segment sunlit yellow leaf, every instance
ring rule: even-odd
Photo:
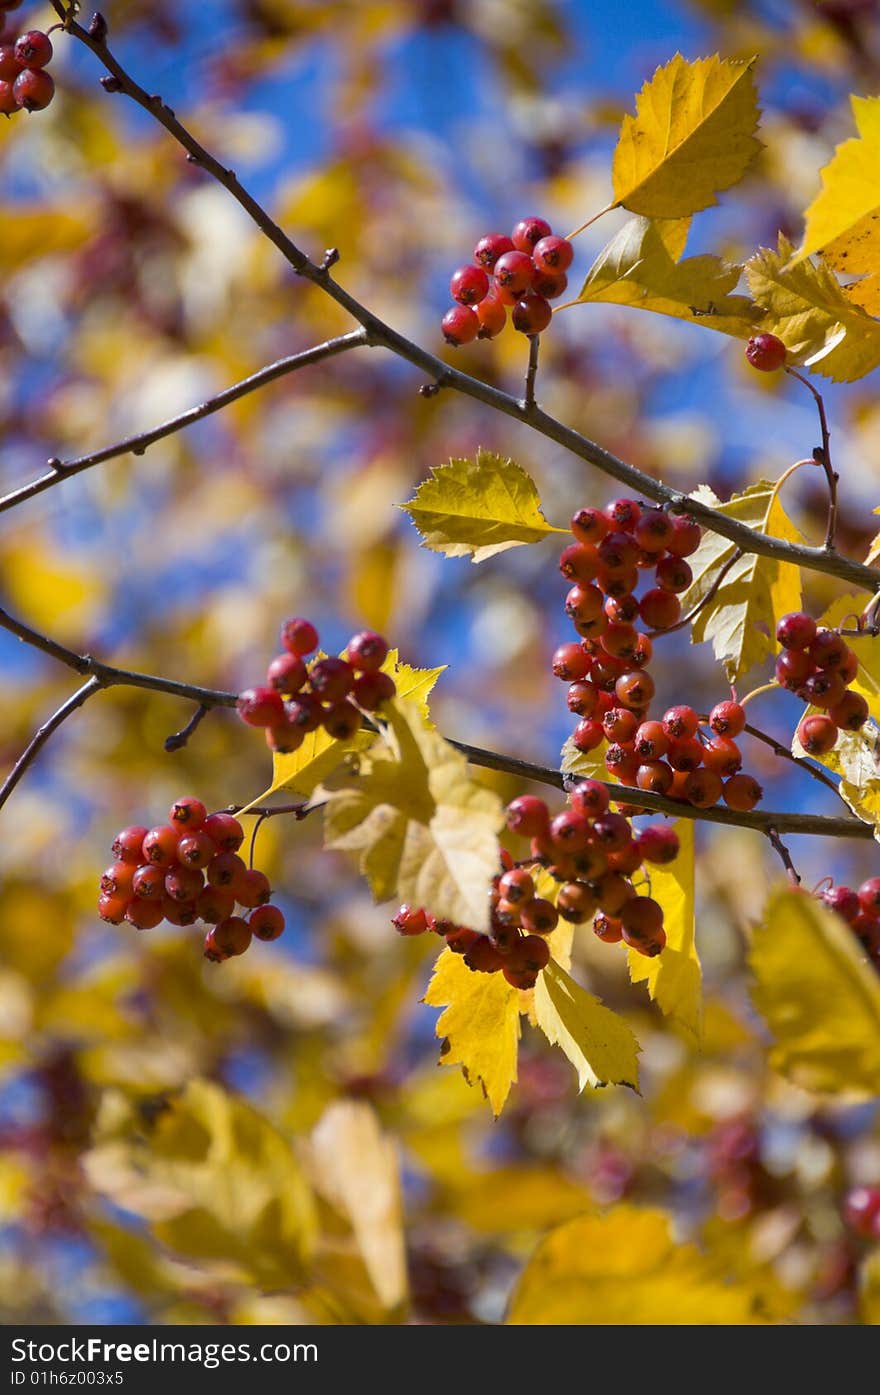
[[[423,546],[451,557],[470,556],[476,564],[512,547],[540,541],[551,533],[567,531],[548,524],[541,511],[540,499],[534,481],[518,464],[480,447],[474,459],[456,458],[432,471],[430,477],[419,486],[413,499],[401,507],[408,513],[422,536]]]
[[[512,1085],[517,1080],[517,1061],[520,1032],[520,996],[500,972],[491,974],[472,972],[459,957],[446,948],[440,955],[423,1001],[430,1006],[446,1008],[436,1023],[435,1033],[442,1041],[441,1064],[459,1065],[468,1084],[479,1083],[496,1116],[500,1114]]]
[[[807,260],[791,265],[791,243],[780,234],[778,252],[761,248],[746,265],[747,280],[754,300],[765,312],[760,328],[778,336],[786,345],[794,360],[835,381],[853,381],[866,375],[880,364],[880,325],[847,298],[832,272]]]
[[[702,988],[701,967],[695,944],[695,878],[694,821],[683,819],[675,823],[681,846],[678,857],[671,865],[650,865],[650,889],[644,888],[663,908],[667,944],[659,955],[649,958],[630,948],[627,953],[630,978],[634,983],[645,982],[651,997],[665,1014],[674,1020],[698,1042],[702,1029]]]
[[[487,888],[498,861],[497,834],[504,821],[499,796],[469,778],[465,758],[434,731],[426,728],[416,701],[397,698],[387,705],[385,737],[361,758],[359,774],[341,778],[325,804],[325,842],[328,847],[357,853],[374,896],[379,902],[397,893],[401,900],[429,909],[438,916],[482,931],[488,924]]]
[[[865,1258],[860,1268],[858,1284],[859,1319],[865,1325],[880,1325],[880,1249],[875,1248]]]
[[[65,550],[50,546],[40,535],[21,529],[0,548],[0,580],[11,607],[26,614],[31,624],[63,640],[78,638],[96,623],[105,588],[98,573],[90,563]]]
[[[565,741],[560,756],[560,770],[565,773],[600,779],[604,781],[614,783],[614,776],[606,770],[603,755],[605,747],[604,741],[595,751],[585,752],[580,751],[569,736]]]
[[[801,608],[801,581],[799,568],[772,558],[746,553],[734,562],[711,601],[702,608],[692,622],[693,643],[711,639],[716,657],[724,663],[731,682],[775,652],[775,626],[781,615]],[[705,485],[694,491],[694,497],[762,533],[795,543],[804,540],[785,512],[773,483],[761,480],[722,504]],[[705,530],[698,551],[689,559],[694,577],[691,587],[681,598],[684,613],[694,609],[712,588],[722,567],[726,565],[736,550],[735,544],[710,530]]]
[[[372,1283],[385,1309],[390,1313],[404,1305],[408,1292],[398,1149],[390,1136],[382,1132],[374,1109],[359,1101],[336,1101],[325,1111],[310,1138],[316,1187],[350,1223]]]
[[[822,188],[806,212],[804,239],[795,262],[821,250],[824,259],[837,271],[850,275],[880,272],[880,98],[850,96],[858,137],[849,139],[837,146],[833,157],[821,172]]]
[[[67,207],[32,207],[16,204],[14,215],[8,214],[4,219],[3,237],[0,241],[0,267],[7,274],[35,259],[58,253],[68,252],[80,246],[90,234],[91,220],[84,210]]]
[[[770,1058],[773,1067],[803,1087],[833,1093],[856,1091],[880,1092],[880,979],[864,958],[848,925],[806,893],[784,888],[770,898],[762,924],[755,930],[748,958],[754,979],[752,996],[775,1038]]]
[[[555,1167],[536,1165],[498,1166],[483,1174],[459,1174],[457,1186],[449,1191],[448,1204],[453,1214],[481,1235],[504,1234],[529,1230],[544,1231],[592,1208],[592,1197],[588,1190]]]
[[[692,257],[680,262],[673,260],[656,224],[643,217],[636,217],[628,222],[602,250],[590,270],[577,298],[578,302],[606,302],[660,313],[740,337],[748,337],[757,312],[748,297],[730,294],[739,279],[741,268],[723,263],[718,257],[707,255]]]
[[[693,1325],[735,1325],[763,1323],[759,1292],[745,1283],[725,1282],[716,1265],[693,1245],[677,1245],[673,1239],[671,1218],[663,1211],[621,1204],[603,1214],[585,1215],[560,1226],[542,1240],[525,1267],[512,1296],[507,1321],[517,1325],[623,1325],[646,1326]]]
[[[539,976],[534,991],[534,1008],[536,1024],[551,1043],[559,1046],[575,1068],[580,1090],[612,1084],[623,1084],[638,1089],[638,1043],[628,1024],[585,990],[552,960]]]
[[[657,218],[680,218],[717,203],[716,195],[739,181],[761,146],[755,137],[759,116],[752,64],[721,60],[717,55],[690,63],[678,54],[642,87],[636,99],[636,115],[624,117],[612,168],[614,200],[634,212]]]

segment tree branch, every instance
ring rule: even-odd
[[[54,712],[50,718],[40,726],[0,787],[0,810],[3,807],[27,771],[31,767],[40,751],[59,726],[105,685],[96,677],[91,677]]]
[[[795,867],[789,850],[783,841],[776,827],[767,827],[766,833],[769,840],[774,849],[778,854],[786,870],[790,882],[795,886],[801,886],[801,878]]]
[[[427,374],[432,383],[439,383],[526,425],[625,486],[632,493],[688,514],[703,526],[730,540],[743,550],[827,574],[871,593],[880,588],[880,572],[822,548],[813,548],[767,536],[734,519],[663,484],[537,408],[447,365],[384,323],[331,277],[326,266],[314,263],[275,222],[238,179],[201,145],[157,94],[149,94],[132,79],[107,46],[104,29],[99,25],[93,35],[76,22],[63,0],[51,0],[68,31],[93,52],[111,76],[103,82],[109,90],[122,92],[156,119],[187,152],[190,157],[226,189],[291,265],[295,272],[320,287],[366,329],[370,342],[385,348]]]
[[[0,513],[42,493],[70,477],[103,462],[127,453],[142,455],[149,446],[219,411],[230,404],[270,383],[312,364],[317,363],[358,347],[366,346],[370,343],[368,330],[361,328],[275,362],[183,413],[148,431],[124,439],[87,455],[66,461],[54,459],[49,462],[49,472],[0,498]]]

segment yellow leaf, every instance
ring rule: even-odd
[[[431,476],[419,486],[413,499],[401,507],[408,513],[422,536],[422,546],[450,557],[471,556],[474,563],[483,561],[512,547],[541,541],[550,534],[568,531],[549,525],[543,516],[536,484],[521,466],[480,447],[475,459],[455,458],[431,472]]]
[[[311,1148],[315,1171],[315,1186],[350,1223],[374,1289],[388,1313],[404,1305],[407,1297],[407,1279],[399,1157],[396,1144],[390,1136],[382,1132],[374,1110],[362,1102],[336,1101],[327,1108],[311,1135]]]
[[[848,686],[863,696],[867,702],[874,721],[880,722],[880,646],[876,639],[867,636],[863,638],[853,638],[851,646],[858,659],[858,671]],[[856,617],[864,610],[867,600],[866,595],[849,594],[836,598],[818,621],[819,626],[830,628],[854,625]],[[868,566],[876,559],[868,557]]]
[[[483,1175],[461,1170],[446,1203],[454,1215],[479,1234],[502,1234],[532,1230],[542,1232],[590,1209],[592,1204],[591,1194],[563,1172],[549,1165],[499,1165]]]
[[[857,732],[839,731],[835,747],[831,751],[816,759],[829,771],[839,776],[838,791],[840,796],[858,818],[874,827],[875,837],[880,841],[880,752],[880,733],[876,724],[870,720]],[[792,743],[792,752],[802,758],[805,753],[795,733]],[[809,708],[808,713],[815,713],[819,709]]]
[[[755,930],[748,958],[754,979],[752,996],[776,1040],[770,1055],[771,1066],[805,1088],[834,1093],[857,1091],[880,1093],[880,979],[862,956],[853,933],[843,921],[806,893],[784,888],[770,898],[762,924]]]
[[[715,656],[724,663],[731,682],[776,651],[775,626],[781,615],[801,608],[801,579],[798,567],[756,554],[744,554],[732,565],[714,596],[699,612],[692,623],[692,642],[712,640]],[[804,540],[785,512],[773,483],[761,480],[722,504],[705,485],[694,492],[694,497],[762,533],[796,543]],[[681,601],[685,613],[696,607],[713,586],[719,573],[737,550],[734,543],[706,529],[698,551],[689,559],[695,579]]]
[[[865,1257],[860,1267],[858,1285],[859,1319],[864,1325],[880,1325],[880,1249],[875,1249]]]
[[[23,610],[35,628],[50,632],[61,640],[79,638],[96,623],[104,593],[104,586],[93,566],[72,553],[48,544],[39,534],[22,529],[0,549],[0,584],[6,593],[11,608]]]
[[[259,804],[278,789],[289,789],[306,796],[311,796],[316,788],[341,764],[347,754],[368,749],[374,739],[374,733],[360,730],[349,740],[342,741],[332,738],[322,727],[308,735],[295,753],[273,755],[273,779],[270,788],[252,802]],[[418,670],[399,661],[398,650],[390,651],[381,669],[395,679],[398,695],[417,704],[427,726],[432,726],[427,699],[438,678],[445,670],[445,665],[435,669]]]
[[[740,337],[748,337],[758,311],[747,297],[729,294],[737,284],[742,268],[724,263],[716,256],[704,255],[677,262],[670,253],[657,224],[642,216],[630,220],[602,250],[588,273],[576,302],[607,302],[660,313]]]
[[[90,234],[92,221],[82,210],[72,211],[66,206],[32,208],[25,205],[16,205],[14,216],[8,215],[4,219],[3,239],[0,243],[0,266],[7,275],[34,260],[50,255],[68,252],[82,245]]]
[[[517,1080],[517,1061],[520,1032],[520,995],[500,973],[485,974],[470,971],[461,958],[447,948],[440,955],[423,1001],[430,1006],[445,1008],[436,1025],[436,1034],[443,1042],[440,1064],[460,1066],[468,1084],[479,1082],[496,1118],[500,1114],[512,1085]]]
[[[715,195],[738,182],[761,146],[755,137],[759,114],[752,64],[721,60],[717,55],[690,63],[678,54],[641,89],[636,99],[636,116],[625,115],[613,160],[612,176],[615,202],[634,212],[657,218],[680,218],[717,203]]]
[[[600,779],[606,782],[615,783],[615,777],[605,767],[603,755],[605,743],[595,750],[588,752],[581,752],[574,744],[570,737],[565,740],[561,753],[560,770],[565,773]]]
[[[560,1226],[542,1240],[528,1262],[512,1295],[507,1321],[516,1325],[624,1325],[665,1327],[671,1325],[736,1325],[764,1323],[759,1292],[746,1283],[724,1282],[714,1263],[693,1245],[677,1245],[673,1239],[671,1218],[664,1211],[621,1204],[602,1214],[585,1215]]]
[[[874,319],[880,317],[880,274],[871,274],[857,281],[843,286],[843,294],[849,302],[859,307]]]
[[[539,976],[534,991],[534,1008],[536,1024],[552,1044],[559,1046],[575,1068],[581,1092],[588,1085],[593,1089],[609,1084],[624,1084],[638,1090],[638,1043],[627,1023],[585,990],[552,960]]]
[[[488,885],[498,863],[497,833],[505,821],[499,796],[469,779],[466,759],[433,730],[426,729],[417,702],[397,697],[386,706],[388,724],[383,737],[361,758],[359,774],[343,777],[325,804],[325,846],[356,853],[377,902],[398,894],[401,900],[430,909],[436,915],[481,931],[488,927]]]
[[[865,560],[867,565],[872,565],[880,559],[880,532],[877,533],[871,543],[868,554]],[[874,514],[880,513],[880,509],[875,509]]]
[[[825,261],[837,271],[853,275],[880,272],[880,97],[863,98],[850,96],[858,137],[849,139],[837,146],[833,158],[821,171],[822,189],[806,212],[804,242],[794,258],[795,263],[820,250]]]
[[[760,328],[778,336],[786,345],[793,359],[835,381],[852,381],[866,375],[880,364],[880,325],[846,297],[839,283],[828,269],[805,260],[794,265],[790,264],[791,244],[780,234],[778,253],[761,248],[746,265],[747,280],[754,300],[765,312]]]
[[[645,982],[650,995],[664,1013],[677,1022],[698,1042],[702,1032],[702,991],[701,968],[695,944],[695,880],[694,821],[680,820],[674,825],[681,844],[679,855],[671,865],[650,865],[650,889],[644,888],[663,908],[667,943],[660,955],[649,958],[630,948],[627,953],[630,978],[634,983]]]
[[[316,1221],[312,1195],[290,1145],[258,1112],[214,1083],[197,1079],[157,1111],[146,1114],[120,1100],[116,1105],[105,1096],[105,1113],[117,1107],[122,1113],[84,1160],[91,1184],[117,1204],[146,1221],[157,1241],[182,1256],[243,1276],[265,1288],[287,1288],[302,1282],[314,1246]]]

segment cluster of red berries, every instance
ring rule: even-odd
[[[566,272],[574,259],[571,241],[553,234],[550,225],[544,219],[533,216],[518,221],[510,237],[497,233],[487,234],[477,242],[472,263],[458,268],[450,280],[450,292],[456,304],[443,317],[441,326],[446,342],[457,347],[478,338],[494,338],[505,327],[508,307],[512,307],[512,322],[515,329],[530,336],[538,335],[548,327],[552,317],[550,301],[563,295],[568,283]]]
[[[0,112],[8,117],[22,110],[35,111],[45,109],[53,99],[55,88],[54,80],[46,69],[53,56],[53,46],[48,36],[40,30],[32,30],[18,37],[15,44],[0,44]],[[0,10],[8,10],[16,7],[8,4],[0,6]]]
[[[558,925],[558,913],[552,903],[535,896],[534,884],[524,869],[514,867],[511,858],[505,852],[502,856],[503,869],[493,880],[490,895],[492,906],[490,934],[483,934],[468,927],[434,917],[427,909],[402,905],[392,922],[401,935],[411,936],[431,931],[443,937],[452,952],[463,956],[465,964],[473,971],[491,973],[501,971],[512,986],[524,990],[534,987],[539,973],[549,963],[550,951],[545,937]],[[515,903],[504,901],[504,908],[500,909],[511,878],[516,878],[516,886],[523,885],[524,893]],[[525,894],[526,885],[531,887],[529,895]]]
[[[164,920],[175,926],[188,926],[200,920],[211,926],[205,938],[205,957],[218,962],[246,952],[253,936],[268,942],[277,939],[286,927],[282,911],[270,904],[271,886],[264,872],[248,868],[238,853],[245,833],[234,816],[220,811],[209,815],[202,801],[187,795],[172,804],[167,823],[151,828],[132,826],[122,830],[111,845],[115,860],[101,877],[98,911],[102,919],[116,925],[124,921],[141,930],[153,929]],[[234,914],[236,905],[250,913],[247,918]]]
[[[819,893],[819,898],[827,907],[841,916],[852,929],[873,966],[880,972],[880,877],[872,877],[863,882],[856,891],[842,885],[827,887]]]
[[[322,727],[333,739],[348,740],[361,728],[363,712],[373,712],[397,693],[394,680],[380,668],[388,655],[388,644],[382,636],[370,631],[359,632],[349,640],[345,658],[322,657],[307,665],[306,658],[318,648],[319,636],[314,624],[302,618],[292,618],[281,627],[282,652],[267,666],[267,684],[244,690],[238,697],[237,710],[244,723],[265,729],[267,745],[273,752],[287,754],[295,752],[308,734]]]
[[[777,626],[776,637],[783,651],[776,660],[775,675],[780,686],[793,692],[805,702],[823,710],[802,719],[797,730],[798,738],[806,754],[817,757],[829,753],[836,744],[839,731],[857,732],[869,717],[869,707],[863,696],[849,688],[858,671],[858,658],[837,630],[818,627],[810,616],[801,611],[784,615]]]
[[[722,799],[734,810],[749,811],[762,797],[761,787],[751,776],[741,773],[742,755],[734,739],[745,729],[745,710],[735,701],[720,702],[704,720],[688,706],[674,706],[659,720],[647,719],[655,685],[646,670],[653,653],[652,636],[675,627],[682,613],[679,597],[694,579],[686,558],[698,548],[702,530],[693,519],[621,497],[602,510],[583,508],[572,517],[571,528],[576,540],[562,551],[559,568],[571,585],[564,606],[581,640],[560,645],[552,657],[553,674],[569,684],[566,703],[578,720],[571,740],[578,750],[587,753],[608,742],[603,759],[610,774],[622,784],[688,802],[703,809]],[[653,572],[653,584],[637,597],[641,573]],[[649,627],[649,633],[639,630],[638,621]]]

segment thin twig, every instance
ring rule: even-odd
[[[0,787],[0,808],[3,807],[27,771],[31,767],[40,751],[52,735],[62,723],[105,685],[96,677],[91,677],[54,712],[38,729]]]
[[[210,709],[205,704],[200,704],[189,721],[182,729],[166,738],[164,745],[165,750],[170,753],[181,749],[186,746],[190,738]]]
[[[585,222],[567,235],[567,240],[571,241],[592,225],[602,217],[620,206],[617,202],[611,202],[593,215]]]
[[[320,807],[303,801],[299,803],[291,803],[275,806],[238,805],[232,804],[226,807],[224,812],[234,815],[247,814],[257,816],[260,820],[281,815],[293,815],[299,820],[303,819],[314,809]]]
[[[694,500],[620,459],[535,406],[527,408],[523,402],[489,384],[453,368],[390,327],[335,281],[322,266],[312,261],[275,222],[238,179],[235,172],[221,165],[177,119],[168,106],[134,82],[101,38],[93,38],[72,16],[61,0],[51,0],[68,31],[93,52],[111,76],[113,89],[125,94],[159,122],[196,163],[226,189],[285,258],[297,274],[314,283],[364,327],[372,344],[380,345],[421,370],[427,377],[528,425],[537,432],[619,482],[636,496],[642,495],[690,517],[747,551],[831,575],[870,593],[880,588],[880,572],[828,550],[793,543],[764,534],[700,501]]]
[[[789,850],[783,841],[776,826],[767,827],[766,834],[771,844],[780,857],[788,875],[790,882],[795,886],[801,886],[801,878],[795,867]]]
[[[721,568],[708,591],[692,609],[676,623],[664,629],[654,630],[646,632],[648,638],[652,639],[664,636],[682,629],[691,623],[703,609],[716,595],[729,571],[744,554],[742,549],[737,548]]]
[[[830,435],[823,397],[810,380],[793,367],[787,367],[786,372],[805,386],[813,397],[817,407],[823,444],[813,452],[813,461],[822,467],[825,473],[828,486],[829,505],[824,548],[826,552],[834,552],[838,511],[838,485],[839,477],[832,467],[830,448]]]
[[[275,362],[183,413],[145,432],[124,439],[84,456],[66,461],[53,458],[48,462],[49,472],[0,498],[0,514],[44,492],[68,478],[99,464],[128,453],[142,455],[149,446],[182,430],[270,383],[309,365],[323,361],[352,349],[369,345],[368,332],[362,328]]]
[[[540,344],[540,335],[529,335],[529,357],[527,374],[525,382],[525,390],[523,402],[525,409],[531,409],[535,404],[535,387],[538,368]]]

